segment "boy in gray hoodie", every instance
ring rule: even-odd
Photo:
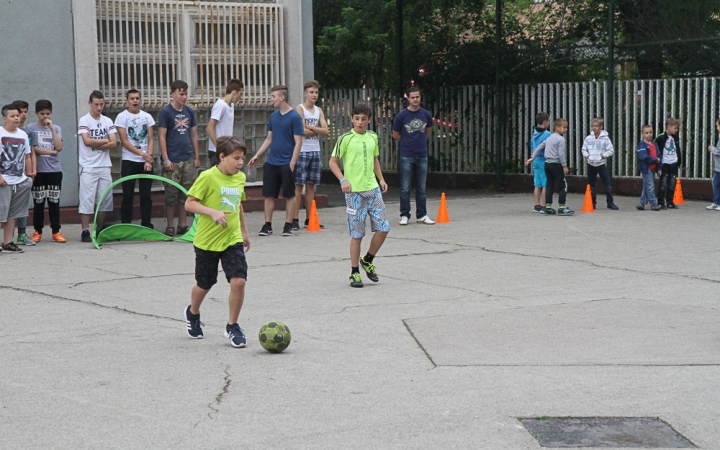
[[[596,209],[596,180],[599,175],[606,192],[607,208],[614,210],[620,209],[614,203],[612,192],[612,187],[609,173],[605,163],[607,158],[614,154],[614,149],[608,134],[604,129],[604,119],[598,117],[591,120],[591,127],[592,133],[585,138],[582,148],[582,154],[586,161],[586,169],[588,181],[591,190],[593,209]]]
[[[567,183],[564,176],[568,174],[565,152],[565,140],[563,136],[567,131],[568,127],[568,123],[564,118],[559,118],[554,121],[554,133],[537,147],[533,153],[531,158],[527,160],[525,164],[530,164],[543,150],[545,157],[545,171],[547,179],[546,188],[546,208],[540,212],[547,215],[553,215],[557,213],[552,208],[552,200],[555,181],[557,181],[559,186],[559,206],[557,214],[563,216],[573,215],[574,211],[565,206],[567,187]]]
[[[712,182],[713,190],[713,203],[705,209],[720,211],[720,139],[715,147],[709,146],[708,149],[713,156],[713,163],[714,169]],[[720,118],[716,122],[716,127],[719,133],[720,131]]]

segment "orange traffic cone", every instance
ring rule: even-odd
[[[674,192],[673,203],[677,205],[685,204],[683,195],[682,190],[680,178],[678,176],[676,183],[675,191]]]
[[[595,211],[593,206],[592,199],[591,188],[589,184],[588,184],[586,188],[586,191],[583,204],[581,211],[581,212],[588,213],[594,213]]]
[[[450,219],[449,219],[447,206],[445,193],[443,192],[441,196],[440,205],[436,220],[436,223],[451,223]]]
[[[310,216],[308,223],[308,228],[305,232],[319,232],[324,231],[320,227],[319,217],[318,217],[315,200],[313,200],[311,205]]]

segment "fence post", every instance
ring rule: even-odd
[[[607,118],[605,129],[613,142],[616,142],[613,136],[614,131],[615,99],[615,74],[614,47],[614,4],[612,0],[609,3],[608,30],[608,75],[606,96],[607,106],[607,110],[606,114]],[[607,162],[607,166],[610,170],[608,171],[611,179],[613,174],[613,157],[609,157]]]
[[[502,0],[496,0],[496,74],[495,105],[495,116],[494,120],[495,130],[495,147],[496,179],[495,186],[498,191],[502,189],[502,183],[501,138],[502,134],[500,129],[501,125],[500,114],[500,106],[502,98],[500,91],[501,89],[501,48],[502,26]]]

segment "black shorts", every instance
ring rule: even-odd
[[[284,198],[291,198],[295,196],[295,176],[289,165],[278,166],[266,163],[263,166],[263,182],[262,193],[264,197],[271,197],[278,198],[282,184],[282,193]]]
[[[218,252],[203,250],[195,247],[196,258],[195,275],[198,287],[204,290],[209,290],[213,285],[217,283],[218,267],[218,262],[221,263],[228,283],[231,278],[238,278],[247,279],[247,272],[248,268],[244,250],[243,243],[241,242],[227,248],[222,252]]]

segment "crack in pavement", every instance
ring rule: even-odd
[[[216,415],[219,413],[219,408],[222,403],[224,397],[228,392],[232,381],[230,377],[229,370],[230,366],[226,365],[224,372],[225,373],[224,382],[225,383],[221,391],[216,395],[215,400],[207,405],[211,411],[207,413],[208,418],[213,419],[213,414]]]
[[[412,331],[405,319],[402,320],[403,324],[413,339],[421,350],[423,351],[425,355],[433,366],[433,368],[437,368],[438,366],[434,361],[432,357]]]
[[[361,308],[380,307],[389,307],[405,305],[414,305],[426,303],[451,301],[466,298],[464,297],[452,297],[454,298],[440,299],[436,299],[413,302],[392,303],[370,304],[357,305],[347,306],[336,312],[333,314],[340,314],[344,312],[349,309]]]

